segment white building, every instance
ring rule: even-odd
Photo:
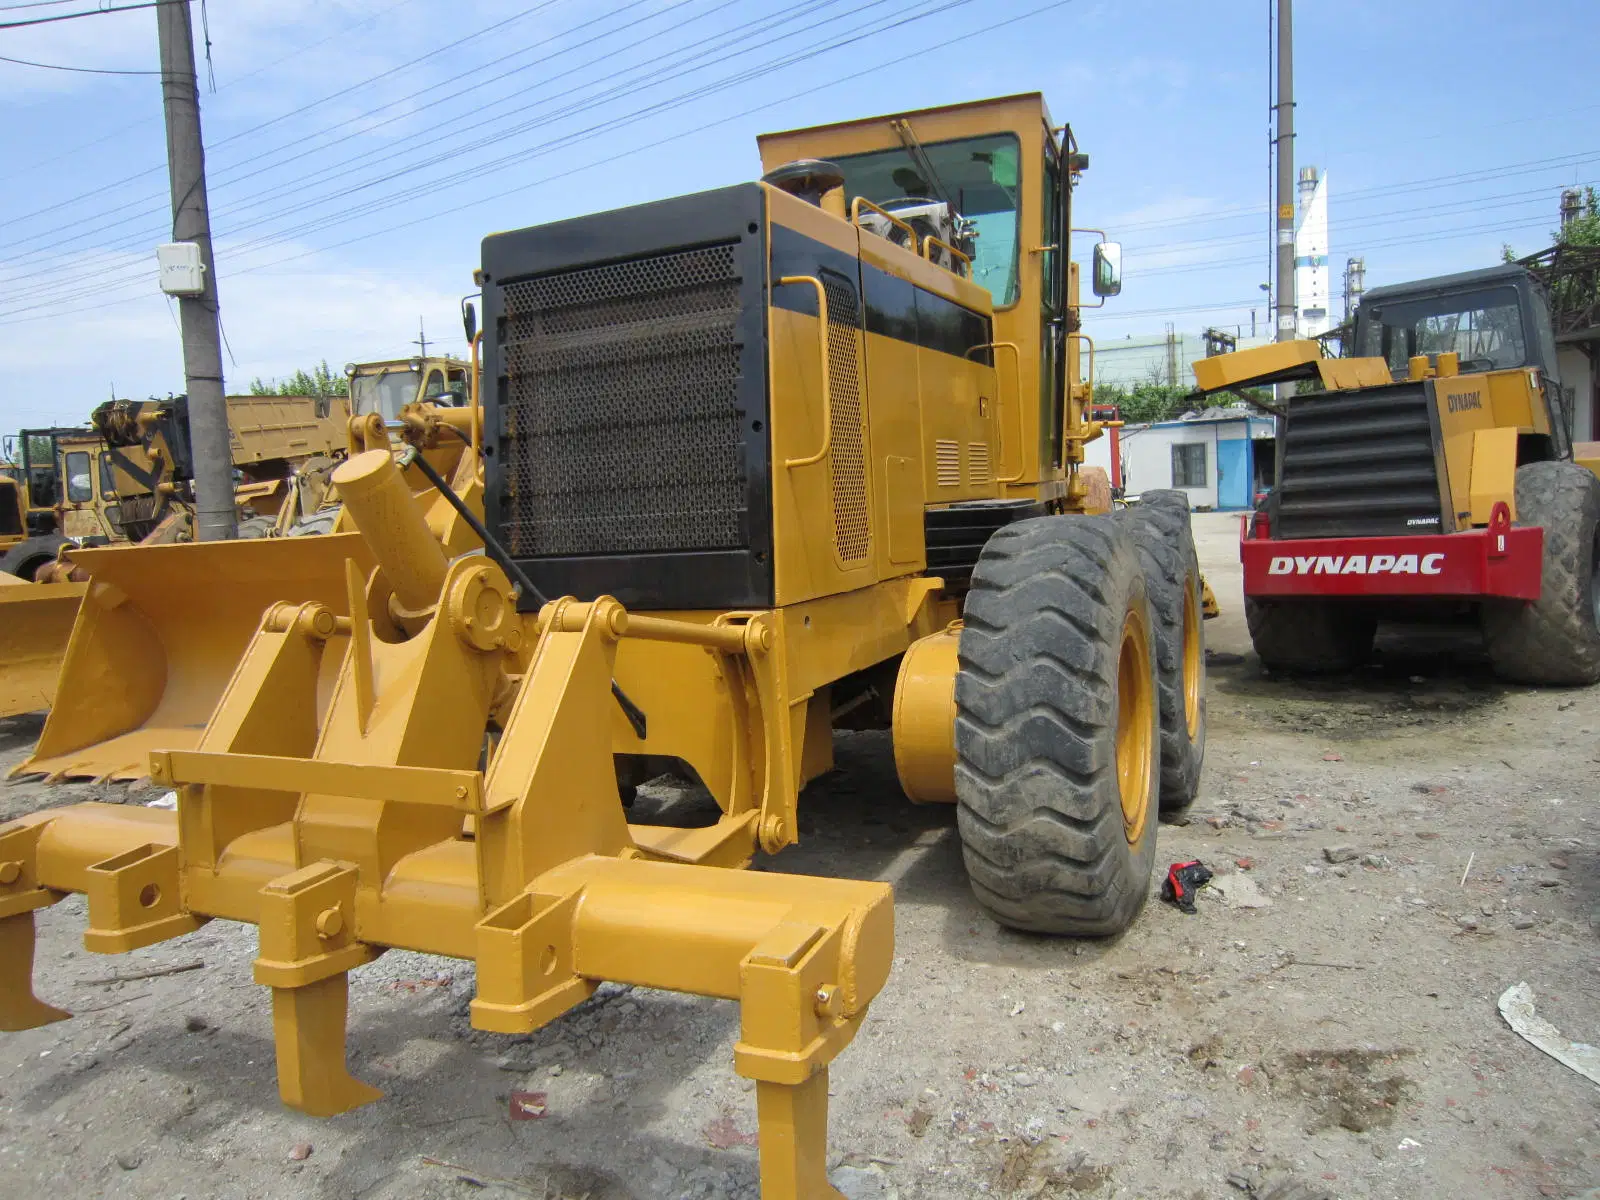
[[[1270,487],[1274,476],[1275,430],[1272,418],[1241,408],[1211,409],[1186,419],[1122,427],[1117,438],[1123,489],[1131,497],[1147,490],[1174,488],[1186,491],[1195,510],[1248,510],[1254,506],[1256,496]],[[1110,473],[1112,439],[1103,436],[1086,446],[1086,463],[1103,467]]]
[[[1304,338],[1315,337],[1326,332],[1333,324],[1328,261],[1329,239],[1327,197],[1327,175],[1312,165],[1300,169],[1295,235],[1296,336]]]
[[[1600,440],[1600,391],[1593,366],[1582,346],[1574,344],[1558,345],[1557,361],[1564,402],[1571,424],[1573,441]]]

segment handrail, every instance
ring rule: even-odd
[[[1094,366],[1096,350],[1094,341],[1090,336],[1078,331],[1074,331],[1067,334],[1068,340],[1077,339],[1087,343],[1089,350],[1089,358],[1087,374],[1081,381],[1085,389],[1085,411],[1092,411]],[[1087,440],[1085,435],[1076,431],[1076,425],[1068,422],[1071,410],[1071,395],[1073,383],[1069,380],[1063,396],[1063,402],[1065,410],[1062,415],[1062,422],[1065,437],[1076,440]]]
[[[928,235],[922,239],[922,257],[932,262],[932,256],[929,252],[930,247],[936,245],[948,251],[954,259],[965,265],[967,269],[964,277],[959,270],[953,272],[960,277],[971,278],[971,257],[952,245],[933,235]]]
[[[905,230],[910,240],[908,247],[913,254],[919,254],[920,239],[915,229],[907,222],[895,216],[885,209],[862,196],[856,196],[852,202],[850,213],[852,225],[859,225],[861,208],[866,207],[883,216],[893,224]]]
[[[481,381],[480,346],[483,333],[480,329],[473,336],[470,349],[470,373],[469,384],[471,412],[471,430],[470,445],[474,460],[474,472],[480,479],[483,473],[482,438],[483,427],[480,391]]]
[[[996,476],[995,481],[1002,484],[1009,484],[1021,481],[1026,473],[1026,456],[1022,448],[1025,439],[1023,424],[1021,376],[1020,371],[1020,350],[1017,343],[1007,341],[983,343],[969,348],[963,357],[970,357],[974,351],[986,349],[1009,349],[1013,357],[1015,385],[1014,392],[1018,431],[1019,468],[1016,474],[1007,476]],[[1004,452],[1002,423],[997,421],[997,425],[1002,431],[1001,459],[1003,463]]]
[[[1087,374],[1082,381],[1087,390],[1086,394],[1092,403],[1094,368],[1096,350],[1094,340],[1090,336],[1079,331],[1073,331],[1068,336],[1082,341],[1088,344],[1089,350],[1089,360]]]
[[[823,404],[823,439],[820,449],[810,456],[785,460],[785,468],[794,468],[815,464],[828,455],[831,449],[832,406],[829,361],[829,313],[825,287],[821,280],[814,276],[799,275],[782,277],[775,281],[777,285],[808,283],[815,289],[818,303],[820,364]]]

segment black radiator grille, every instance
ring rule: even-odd
[[[1283,436],[1281,471],[1275,496],[1273,536],[1287,538],[1441,533],[1441,507],[1429,397],[1423,384],[1345,392],[1318,393],[1290,398]]]
[[[746,545],[746,494],[738,403],[740,376],[740,279],[735,243],[649,256],[524,279],[504,286],[502,348],[506,534],[517,557],[726,549]]]

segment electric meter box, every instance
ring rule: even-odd
[[[203,267],[200,244],[193,242],[178,242],[158,245],[157,252],[161,290],[166,294],[180,296],[195,296],[204,293]]]

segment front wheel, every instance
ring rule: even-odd
[[[1515,682],[1552,685],[1582,685],[1600,682],[1600,480],[1586,469],[1570,462],[1540,462],[1518,467],[1514,481],[1518,525],[1543,527],[1544,535],[1540,599],[1532,602],[1490,600],[1483,605],[1482,625],[1489,657],[1497,675]]]
[[[1058,516],[1020,521],[995,532],[979,556],[966,602],[956,683],[956,785],[959,829],[971,884],[978,900],[1002,925],[1035,932],[1103,936],[1126,930],[1146,901],[1155,862],[1160,769],[1160,733],[1151,609],[1138,555],[1125,529],[1107,517]]]

